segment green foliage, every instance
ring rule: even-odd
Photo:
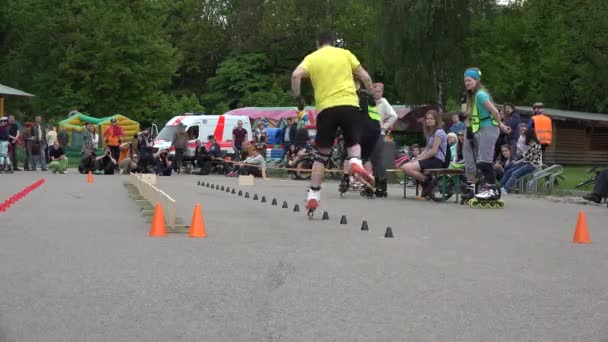
[[[3,61],[2,69],[7,71],[7,81],[38,95],[27,110],[40,111],[56,116],[65,115],[71,105],[78,105],[83,109],[98,115],[119,112],[127,114],[145,112],[153,102],[158,89],[169,84],[178,64],[178,53],[165,38],[162,28],[157,22],[163,20],[166,10],[158,2],[98,1],[91,0],[65,1],[32,0],[25,2],[9,2],[6,16],[11,28],[7,44],[2,47],[6,56]]]
[[[540,100],[550,107],[608,112],[608,0],[541,0],[511,1],[508,6],[497,5],[496,0],[204,0],[111,1],[107,0],[23,0],[6,2],[0,11],[0,65],[2,83],[35,94],[35,99],[8,98],[8,111],[29,117],[36,113],[63,119],[72,105],[97,117],[119,112],[139,120],[160,123],[174,115],[195,110],[217,115],[241,106],[294,106],[290,91],[290,73],[306,55],[315,50],[315,34],[322,29],[335,30],[339,46],[351,50],[371,73],[374,80],[385,83],[386,96],[393,103],[423,104],[440,103],[450,112],[458,109],[457,100],[462,91],[462,72],[467,66],[479,66],[483,72],[483,79],[496,101],[527,105]],[[312,103],[312,90],[308,81],[303,83],[303,95]]]
[[[156,108],[150,112],[150,115],[143,115],[137,118],[139,120],[149,122],[154,122],[158,124],[163,124],[171,118],[177,115],[185,113],[203,112],[203,107],[195,95],[177,97],[173,95],[164,94],[159,96]]]

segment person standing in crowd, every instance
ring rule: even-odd
[[[21,135],[19,128],[15,120],[14,116],[8,116],[9,136],[10,141],[9,145],[10,157],[13,169],[13,170],[18,171],[22,171],[18,168],[17,161],[17,149],[18,145]]]
[[[370,102],[370,107],[373,117],[373,111],[379,115],[380,134],[372,152],[371,159],[376,186],[376,196],[382,197],[386,196],[387,181],[386,170],[383,159],[384,143],[386,136],[390,131],[393,125],[398,118],[396,113],[391,105],[386,98],[383,97],[384,87],[383,83],[374,83],[373,95],[375,106]]]
[[[544,106],[542,102],[538,102],[533,105],[533,115],[528,124],[528,129],[534,129],[537,137],[540,143],[543,153],[545,152],[547,146],[551,145],[552,139],[552,121],[549,115],[544,112]]]
[[[267,135],[267,131],[266,130],[263,122],[259,122],[254,134],[254,139],[256,143],[262,143],[266,142]]]
[[[10,138],[8,122],[8,118],[4,116],[0,118],[0,171],[11,171],[11,164],[9,156],[9,142]]]
[[[106,144],[110,149],[113,159],[117,161],[119,157],[120,153],[120,145],[122,144],[122,140],[125,136],[124,132],[117,122],[116,118],[111,118],[111,125],[107,127],[103,134]],[[118,168],[117,162],[114,167]]]
[[[232,135],[233,147],[235,155],[235,160],[239,160],[240,156],[242,152],[243,143],[247,140],[247,130],[243,127],[243,123],[240,119],[237,123],[237,127],[233,128]]]
[[[521,117],[517,111],[514,105],[510,104],[505,104],[504,107],[505,120],[505,124],[512,130],[510,132],[507,136],[507,142],[511,147],[511,151],[516,151],[517,146],[517,142],[520,135],[520,131]]]
[[[51,147],[49,154],[50,162],[48,166],[50,170],[54,173],[58,173],[65,174],[67,173],[68,164],[68,160],[65,155],[65,151],[60,145],[58,141],[55,141]]]
[[[174,171],[179,174],[182,163],[183,157],[185,152],[188,147],[188,143],[189,139],[184,125],[181,122],[177,127],[172,143],[172,145],[175,149],[175,156],[173,164]]]
[[[38,155],[40,159],[39,160],[41,167],[41,171],[46,171],[49,169],[47,168],[46,155],[47,147],[46,128],[42,121],[41,115],[35,116],[35,122],[32,128],[32,134],[34,143],[35,143],[33,148],[39,149],[39,153],[33,154],[34,155]]]
[[[54,127],[47,127],[46,131],[47,149],[47,158],[46,160],[48,164],[50,162],[50,158],[49,154],[50,150],[54,144],[57,139],[57,132],[56,132]]]
[[[328,32],[322,32],[317,37],[317,50],[306,56],[299,66],[292,72],[291,89],[297,100],[298,110],[304,110],[304,99],[301,93],[301,82],[303,78],[310,78],[313,87],[316,106],[318,111],[317,122],[316,146],[319,152],[317,158],[313,164],[310,187],[307,196],[307,209],[314,211],[319,205],[321,188],[323,181],[323,171],[325,163],[329,157],[339,126],[342,130],[350,159],[345,165],[345,173],[351,171],[360,175],[370,184],[374,186],[374,176],[363,167],[361,159],[361,147],[359,143],[361,126],[359,100],[356,89],[353,74],[363,83],[369,94],[373,91],[373,84],[372,79],[352,52],[348,50],[334,47],[334,35]]]
[[[89,155],[96,155],[97,149],[98,140],[98,136],[95,130],[95,126],[90,123],[86,123],[82,133],[83,138],[82,153],[83,157]]]
[[[493,165],[495,144],[500,132],[510,133],[510,128],[501,122],[499,111],[496,108],[488,92],[481,83],[481,71],[477,68],[469,68],[464,73],[464,82],[467,93],[467,102],[465,115],[470,118],[470,126],[466,131],[466,136],[464,150],[467,178],[469,182],[474,181],[478,169],[484,177],[485,184],[482,188],[480,192],[474,196],[480,199],[499,199],[501,194],[496,184],[496,176]],[[469,183],[470,188],[473,183]]]
[[[449,130],[450,133],[458,134],[458,132],[464,131],[466,128],[465,123],[460,120],[460,113],[455,113],[451,115],[452,124]]]
[[[26,171],[30,171],[31,144],[32,136],[32,132],[31,134],[32,128],[31,129],[32,124],[30,122],[26,122],[24,126],[24,131],[22,135],[22,139],[24,143],[25,158],[24,163],[24,170]]]
[[[297,123],[293,122],[293,118],[286,118],[286,125],[281,129],[277,130],[275,137],[278,143],[283,145],[283,158],[285,158],[286,153],[289,148],[295,141],[297,129]]]
[[[143,174],[149,172],[149,169],[154,167],[153,149],[153,145],[152,140],[150,134],[150,128],[146,128],[146,129],[138,133],[138,142],[137,146],[139,159],[139,168]]]

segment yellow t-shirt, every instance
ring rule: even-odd
[[[300,66],[306,70],[309,74],[314,90],[315,101],[317,112],[320,112],[325,109],[340,106],[350,106],[359,107],[359,100],[356,91],[353,74],[353,71],[360,66],[360,62],[349,50],[328,46],[320,49],[306,56]]]

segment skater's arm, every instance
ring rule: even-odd
[[[373,82],[367,71],[361,66],[359,65],[356,69],[355,67],[354,73],[357,77],[363,84],[368,93],[371,94],[373,90]]]
[[[291,87],[293,94],[297,97],[301,95],[301,82],[302,78],[308,77],[308,72],[305,68],[300,65],[293,71],[291,81]]]

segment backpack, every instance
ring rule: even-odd
[[[446,141],[446,146],[445,157],[444,162],[442,168],[446,168],[445,169],[449,168],[452,158],[451,153],[451,149],[448,142]],[[445,139],[447,140],[447,138]]]

